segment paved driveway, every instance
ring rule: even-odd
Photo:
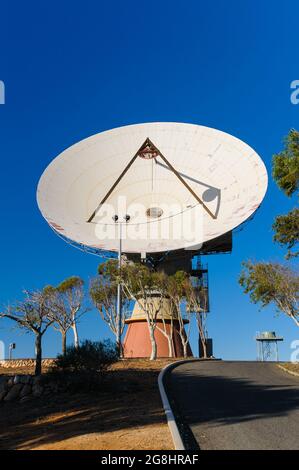
[[[168,380],[169,391],[174,399],[183,418],[189,425],[195,438],[201,449],[299,449],[299,377],[295,377],[281,370],[273,363],[216,361],[200,361],[183,364],[173,369]]]

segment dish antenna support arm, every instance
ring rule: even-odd
[[[104,197],[98,205],[87,221],[89,224],[93,220],[101,206],[104,204],[116,187],[127,172],[139,155],[140,149],[138,151],[127,165],[123,171],[112,186]]]
[[[194,197],[203,207],[208,214],[214,219],[216,219],[216,217],[205,204],[202,200],[188,184],[166,158],[160,151],[159,154],[161,158],[180,181],[188,190]]]

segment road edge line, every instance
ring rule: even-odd
[[[182,364],[190,362],[201,362],[206,359],[193,358],[195,359],[187,359],[171,363],[164,367],[160,372],[158,378],[158,385],[161,398],[168,426],[170,430],[173,442],[176,450],[186,450],[176,422],[175,417],[169,402],[164,385],[163,381],[166,374],[172,369]]]
[[[162,369],[159,374],[158,379],[158,385],[163,407],[167,422],[172,438],[175,450],[185,450],[185,447],[177,426],[175,418],[167,396],[163,381],[164,381],[165,374],[177,364],[183,363],[188,361],[180,361],[174,362],[169,364]]]
[[[279,364],[277,365],[278,367],[279,368],[289,374],[294,376],[299,377],[299,373],[292,371]]]

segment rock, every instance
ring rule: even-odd
[[[32,390],[31,385],[27,384],[25,384],[22,389],[19,396],[21,397],[19,398],[22,398],[26,396],[30,395]]]
[[[0,385],[0,393],[5,392],[7,391],[9,387],[8,388],[7,381],[2,381]]]
[[[21,398],[20,398],[19,402],[20,400],[20,403],[26,402],[32,400],[33,398],[33,396],[32,395],[29,395],[25,396]]]
[[[5,391],[4,389],[1,393],[0,391],[0,401],[2,401],[6,395],[7,393],[6,389]]]
[[[33,379],[32,380],[33,386],[37,385],[41,385],[40,384],[42,380],[42,376],[35,376],[31,378]]]
[[[43,388],[42,386],[38,384],[34,384],[32,387],[32,393],[34,397],[39,397],[41,396],[43,392]]]
[[[22,378],[21,383],[26,384],[30,384],[32,380],[32,376],[30,375],[26,375],[22,376]]]
[[[22,383],[23,384],[27,384],[31,382],[31,376],[29,375],[16,375],[14,378],[14,384]]]
[[[12,386],[12,387],[8,392],[4,399],[4,401],[12,401],[18,398],[18,397],[23,386],[22,384],[16,384]]]
[[[14,377],[10,377],[7,382],[8,387],[12,387],[14,383]]]
[[[51,387],[50,388],[51,392],[56,393],[60,392],[59,391],[59,387],[57,383],[51,383]]]

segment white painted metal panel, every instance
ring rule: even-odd
[[[70,147],[53,160],[40,179],[37,192],[38,205],[47,222],[59,233],[75,242],[90,246],[116,251],[118,247],[118,231],[111,217],[117,212],[120,221],[127,212],[131,216],[123,242],[123,252],[153,252],[184,248],[189,249],[235,228],[251,216],[263,200],[267,187],[267,172],[264,164],[255,151],[239,139],[217,130],[192,124],[170,123],[149,123],[122,127],[96,134]],[[159,157],[156,162],[137,158],[92,222],[88,223],[88,219],[110,188],[146,139],[150,139],[212,212],[216,214],[216,220],[211,217]],[[151,207],[162,207],[163,213],[159,219],[149,219],[145,211]],[[125,199],[126,204],[123,208],[119,203]]]

